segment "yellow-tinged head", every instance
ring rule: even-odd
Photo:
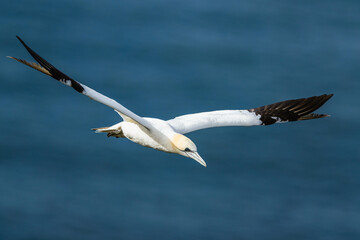
[[[175,134],[172,139],[172,144],[174,145],[176,152],[177,153],[184,156],[191,158],[195,160],[201,164],[206,167],[206,163],[205,162],[197,152],[197,148],[196,146],[190,139],[183,135],[179,134]]]

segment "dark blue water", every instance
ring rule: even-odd
[[[360,129],[359,125],[360,81],[360,1],[354,1],[212,1],[108,1],[75,0],[61,1],[19,1],[2,1],[0,12],[0,108],[0,239],[250,239],[360,239]],[[207,169],[190,159],[145,148],[124,139],[114,139],[92,132],[90,128],[110,125],[122,120],[111,109],[94,102],[38,72],[4,57],[10,55],[27,59],[32,59],[15,38],[16,33],[48,60],[72,77],[115,99],[140,115],[169,119],[181,114],[220,109],[246,109],[289,99],[331,93],[336,95],[318,112],[332,114],[332,118],[262,127],[209,129],[187,134],[197,145],[200,153],[208,165]]]

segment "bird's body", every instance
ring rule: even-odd
[[[110,137],[118,137],[127,138],[132,141],[143,146],[166,152],[179,154],[183,156],[192,158],[204,166],[206,166],[205,162],[200,156],[197,151],[197,147],[190,139],[183,135],[190,132],[206,128],[229,126],[245,126],[270,125],[275,123],[313,119],[326,117],[329,115],[323,114],[312,113],[326,102],[333,94],[326,94],[319,96],[284,101],[256,108],[239,110],[223,110],[183,115],[167,121],[161,119],[141,117],[131,111],[112,99],[92,89],[81,83],[74,80],[60,71],[36,53],[29,47],[18,37],[17,37],[31,55],[40,64],[25,61],[21,59],[10,57],[43,73],[50,76],[64,84],[71,87],[78,92],[92,99],[112,108],[122,117],[123,121],[109,127],[95,128],[95,132],[104,132]]]
[[[123,134],[125,137],[134,142],[143,146],[166,152],[174,152],[174,147],[170,140],[177,134],[166,122],[160,119],[150,118],[143,118],[145,119],[156,128],[156,130],[150,131],[143,127],[142,127],[135,123],[126,121],[123,121],[117,124],[118,128]]]
[[[160,151],[179,154],[188,157],[190,157],[197,161],[204,166],[206,166],[205,162],[200,156],[197,152],[197,149],[195,145],[190,139],[183,135],[176,132],[172,126],[166,121],[160,119],[154,118],[143,118],[153,127],[151,130],[144,127],[133,121],[123,121],[114,125],[109,127],[96,128],[92,129],[99,133],[102,132],[108,133],[108,136],[121,137],[125,137],[131,141],[146,147],[152,148]]]
[[[197,128],[195,129],[206,128],[207,124],[215,126],[218,116],[227,116],[221,124],[222,126],[226,125],[233,126],[236,124],[244,126],[259,125],[261,124],[260,117],[253,113],[246,110],[221,110],[219,111],[214,111],[181,116],[177,118],[166,121],[160,119],[144,117],[145,120],[154,126],[154,130],[150,131],[135,122],[129,121],[124,121],[109,127],[96,128],[92,129],[99,133],[102,132],[108,133],[108,136],[121,137],[125,137],[134,142],[143,146],[170,153],[176,152],[176,148],[171,140],[179,134],[183,134],[188,132],[190,128]],[[181,121],[182,118],[188,118],[186,117],[195,118],[193,121]],[[236,122],[238,118],[241,123]],[[124,117],[120,112],[120,116]]]

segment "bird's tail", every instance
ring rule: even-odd
[[[107,133],[108,138],[109,137],[113,136],[114,137],[118,137],[116,138],[123,137],[121,138],[125,137],[122,131],[120,124],[115,124],[115,125],[108,127],[92,128],[96,133]]]

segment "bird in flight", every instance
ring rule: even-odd
[[[107,133],[107,137],[126,138],[143,146],[166,152],[179,154],[193,159],[206,167],[206,163],[198,153],[196,145],[188,138],[184,134],[198,130],[208,128],[228,126],[245,126],[268,125],[293,121],[315,119],[329,116],[330,115],[312,113],[319,108],[334,95],[332,94],[326,94],[305,98],[284,101],[256,108],[240,110],[222,110],[183,115],[167,121],[155,118],[141,117],[114,100],[90,88],[66,75],[40,56],[29,47],[21,38],[17,36],[18,39],[30,54],[38,63],[30,62],[18,58],[7,56],[49,76],[70,87],[80,93],[113,109],[122,117],[123,121],[112,126],[92,129],[99,133]]]

